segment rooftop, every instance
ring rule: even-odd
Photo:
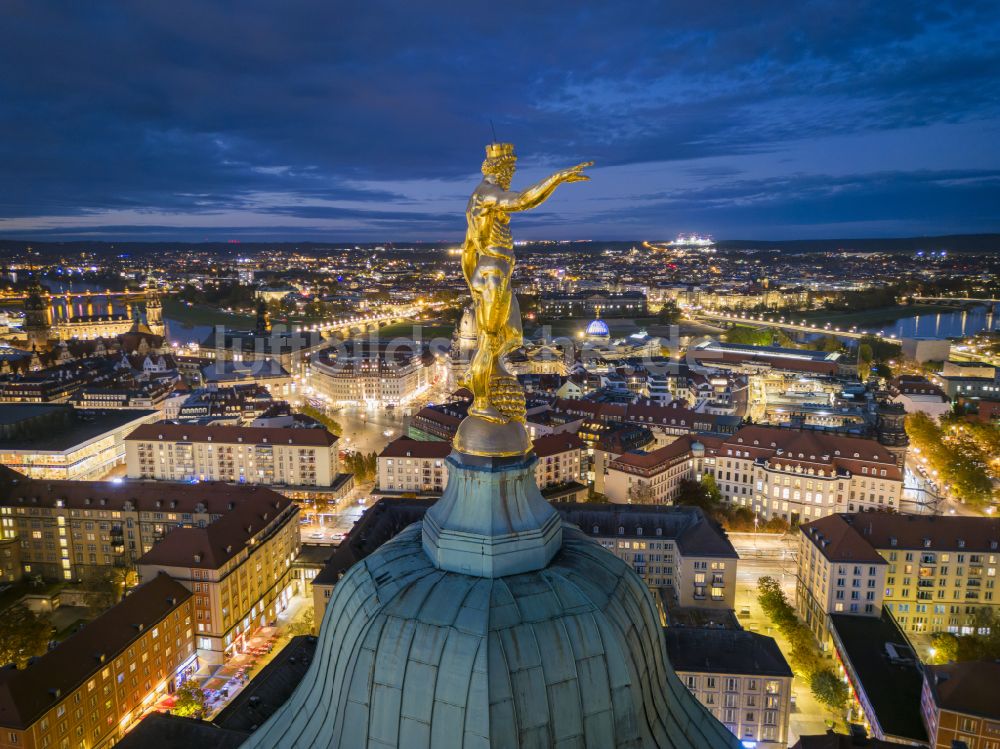
[[[864,512],[837,516],[850,526],[859,538],[875,549],[890,549],[895,548],[916,550],[925,549],[938,551],[995,552],[1000,548],[1000,518],[951,515],[919,515],[882,512]]]
[[[138,481],[86,481],[31,479],[7,467],[0,466],[0,505],[9,506],[64,507],[72,509],[98,509],[122,510],[128,507],[137,512],[171,511],[177,513],[224,514],[233,507],[257,499],[272,503],[285,497],[265,487],[211,482],[192,484],[172,482]]]
[[[922,677],[918,662],[905,636],[888,613],[884,611],[880,618],[834,614],[830,614],[833,635],[839,655],[847,670],[854,688],[861,696],[862,703],[867,702],[874,712],[874,720],[883,737],[903,739],[909,742],[927,743],[927,735],[921,718],[920,705]]]
[[[773,638],[745,630],[712,628],[665,627],[664,634],[669,660],[675,671],[720,674],[744,674],[757,676],[792,677],[793,673]]]
[[[869,564],[887,564],[884,558],[879,555],[871,545],[844,516],[835,514],[801,525],[800,530],[821,552],[828,560],[838,562],[859,562]]]
[[[995,691],[996,685],[1000,684],[1000,661],[970,661],[937,666],[925,666],[925,675],[935,702],[939,709],[996,720],[1000,720],[1000,704]],[[984,689],[985,684],[991,687]]]
[[[181,746],[187,749],[238,749],[247,738],[249,734],[245,732],[221,728],[212,722],[177,716],[154,711],[149,714],[116,744],[117,749],[176,749]]]
[[[126,441],[155,441],[204,442],[259,444],[287,444],[301,446],[331,447],[339,438],[324,428],[264,427],[246,427],[222,425],[174,424],[161,422],[159,423],[142,425],[134,430],[126,437]]]
[[[263,530],[267,528],[291,506],[293,510],[289,518],[298,512],[292,501],[274,492],[244,498],[238,503],[234,503],[225,514],[204,527],[177,527],[169,532],[137,561],[138,565],[219,569],[236,556]]]
[[[96,438],[137,421],[157,414],[155,410],[139,409],[115,409],[100,411],[68,408],[64,405],[24,404],[0,404],[0,424],[12,425],[28,419],[51,414],[53,418],[59,418],[58,414],[65,414],[59,428],[42,429],[35,432],[29,431],[14,438],[0,439],[0,450],[28,450],[33,452],[44,451],[56,452],[69,450]]]

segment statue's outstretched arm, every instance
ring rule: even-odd
[[[529,210],[543,203],[554,191],[557,186],[562,183],[589,181],[589,176],[582,173],[583,169],[593,164],[593,162],[585,162],[571,168],[558,172],[519,192],[506,191],[497,197],[497,204],[501,209],[509,212]]]

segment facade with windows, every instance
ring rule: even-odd
[[[319,352],[311,361],[309,381],[321,398],[334,404],[357,405],[374,408],[393,407],[406,404],[427,390],[435,376],[433,362],[425,362],[422,348],[413,342],[392,348],[388,345],[369,345],[366,341],[344,345],[350,350],[328,349]]]
[[[174,481],[215,481],[272,486],[306,487],[330,487],[338,477],[337,436],[322,428],[209,426],[190,424],[146,424],[131,433],[125,440],[126,464],[129,478]]]
[[[175,690],[199,668],[194,641],[192,595],[182,585],[161,574],[137,588],[116,605],[23,669],[0,669],[0,747],[7,749],[67,749],[81,747],[100,749],[113,746],[158,699]]]
[[[684,436],[654,451],[624,453],[608,463],[602,478],[606,494],[615,502],[669,503],[676,495],[682,480],[712,475],[726,503],[750,509],[763,521],[776,517],[796,524],[836,513],[883,509],[903,511],[903,473],[892,452],[875,440],[841,436],[814,431],[776,427],[747,426],[728,436],[704,434],[693,437]]]
[[[651,589],[662,589],[678,606],[726,609],[734,609],[735,601],[738,555],[722,529],[695,507],[671,506],[555,504],[565,520],[575,524],[585,533],[631,566]]]
[[[1000,566],[1000,519],[984,517],[902,515],[897,513],[875,512],[838,515],[802,526],[798,567],[799,611],[816,632],[823,614],[856,612],[878,617],[883,606],[906,633],[947,631],[959,634],[975,633],[980,609],[997,607],[996,587],[997,571]],[[856,600],[854,581],[859,579],[863,598]],[[850,597],[835,597],[839,591],[850,592]],[[865,574],[854,575],[854,567],[860,567]],[[865,607],[860,612],[852,607],[852,603]],[[867,574],[868,567],[874,568],[874,574]],[[846,588],[837,585],[843,578]]]
[[[847,614],[877,618],[881,616],[883,594],[885,587],[887,562],[856,534],[852,526],[853,516],[832,515],[800,527],[796,599],[799,616],[811,630],[824,649],[830,646],[829,614]],[[864,523],[864,516],[859,516],[858,521]]]
[[[401,436],[388,444],[378,456],[377,487],[380,492],[428,495],[440,494],[446,485],[448,470],[446,460],[452,449],[450,442],[436,441],[420,441]],[[575,435],[558,433],[533,439],[533,449],[536,457],[535,474],[539,489],[544,489],[580,481],[584,445]]]
[[[746,746],[758,745],[775,749],[787,746],[793,673],[773,638],[743,630],[684,627],[668,627],[664,632],[669,659],[678,677],[693,695]]]
[[[287,605],[296,590],[291,566],[299,553],[298,506],[284,497],[268,491],[269,495],[246,500],[233,507],[226,515],[203,527],[184,527],[173,530],[138,561],[137,566],[141,580],[151,579],[163,571],[193,593],[196,643],[199,655],[205,663],[221,663],[242,649],[255,630],[272,622]]]
[[[995,688],[1000,682],[1000,662],[975,661],[933,666],[925,666],[921,702],[921,710],[931,749],[952,749],[959,745],[972,749],[1000,749],[1000,701],[996,700]]]
[[[28,478],[12,470],[0,467],[0,552],[10,543],[17,544],[17,568],[11,566],[10,575],[39,575],[46,579],[76,581],[103,578],[109,570],[132,568],[138,559],[177,527],[204,527],[246,503],[274,501],[283,497],[266,488],[220,484],[191,484],[143,482],[49,481]]]

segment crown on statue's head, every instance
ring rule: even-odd
[[[514,148],[513,144],[494,142],[486,145],[486,156],[491,159],[506,158],[515,158]]]

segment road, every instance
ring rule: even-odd
[[[798,534],[729,533],[729,538],[740,557],[737,575],[736,609],[741,624],[747,630],[773,637],[787,660],[792,647],[765,615],[757,602],[756,591],[757,580],[763,576],[770,576],[779,581],[790,603],[794,606],[798,542]],[[789,722],[789,744],[795,743],[800,736],[826,733],[829,721],[836,721],[836,716],[815,700],[805,679],[797,675],[793,679],[792,689],[795,701]],[[840,730],[845,730],[841,720]]]

